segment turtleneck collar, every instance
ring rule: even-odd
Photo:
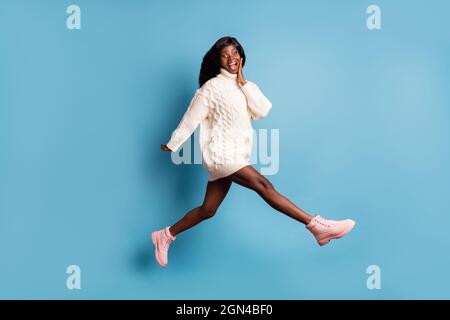
[[[236,80],[237,78],[237,73],[235,74],[233,74],[229,72],[225,69],[222,66],[220,69],[220,75],[221,75],[226,78],[232,80]]]

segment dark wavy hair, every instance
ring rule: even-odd
[[[199,77],[199,87],[202,87],[205,82],[219,74],[221,66],[220,59],[220,53],[223,48],[229,45],[233,45],[238,51],[240,55],[243,59],[242,66],[246,65],[245,64],[246,58],[245,53],[243,48],[236,38],[229,36],[224,36],[215,42],[214,44],[205,55],[202,62]]]

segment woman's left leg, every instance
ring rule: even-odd
[[[279,193],[277,191],[268,179],[262,175],[252,166],[249,165],[242,168],[229,176],[228,176],[231,181],[251,189],[258,193],[271,207],[306,225],[311,221],[312,217],[303,210],[298,207],[287,198]]]

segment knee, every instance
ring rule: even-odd
[[[201,205],[199,213],[201,218],[203,219],[207,219],[212,218],[215,214],[217,210],[217,208],[215,207]]]
[[[259,177],[258,186],[257,192],[261,194],[263,194],[273,192],[275,191],[275,189],[271,182],[266,178],[263,176]]]

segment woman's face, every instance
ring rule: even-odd
[[[239,69],[240,58],[241,58],[239,53],[237,49],[232,45],[228,45],[221,50],[220,54],[220,58],[221,66],[229,72],[233,74],[237,73]]]

